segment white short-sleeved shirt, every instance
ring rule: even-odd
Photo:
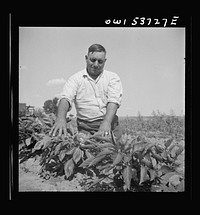
[[[96,80],[94,80],[90,77],[85,69],[76,73],[69,78],[65,84],[62,92],[59,97],[58,103],[62,98],[66,98],[70,105],[70,110],[74,101],[77,114],[77,118],[84,120],[91,121],[99,119],[102,119],[106,112],[107,103],[111,102],[121,105],[122,95],[122,85],[119,76],[115,73],[105,70],[100,74]]]

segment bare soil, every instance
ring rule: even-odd
[[[82,192],[85,190],[81,187],[80,182],[83,178],[82,174],[78,173],[76,175],[71,181],[67,180],[64,179],[64,176],[52,177],[48,179],[41,178],[39,174],[38,173],[41,167],[38,160],[34,158],[29,158],[28,160],[20,164],[19,165],[19,192],[35,192],[33,191],[40,192],[50,191],[55,192],[64,192],[71,191],[78,192]]]

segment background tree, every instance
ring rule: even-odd
[[[57,112],[57,104],[56,106],[58,99],[56,96],[55,99],[54,97],[51,101],[50,99],[45,101],[44,104],[43,108],[45,113],[47,114],[54,113],[56,116]]]

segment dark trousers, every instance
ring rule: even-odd
[[[98,131],[101,124],[103,120],[104,119],[97,120],[90,122],[77,118],[77,126],[78,132],[88,133],[93,134]],[[111,124],[111,132],[112,130],[116,138],[116,140],[119,140],[121,138],[122,134],[122,130],[119,124],[118,120],[118,116],[116,115],[115,115]]]

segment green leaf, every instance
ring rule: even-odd
[[[93,158],[95,157],[87,150],[85,150],[85,154],[87,157],[88,158],[94,157]]]
[[[31,127],[29,126],[34,122],[32,120],[28,120],[26,121],[27,125],[26,123],[25,128]]]
[[[83,155],[83,151],[78,147],[77,147],[73,154],[73,159],[76,164],[77,164],[80,159],[81,159]]]
[[[152,151],[152,157],[156,159],[158,161],[162,162],[163,160],[163,158],[158,154]]]
[[[167,160],[168,153],[165,149],[161,154],[162,158],[166,160]]]
[[[84,142],[88,139],[88,135],[87,135],[83,133],[78,133],[74,138],[74,140],[79,142],[80,143],[86,143]]]
[[[100,171],[107,168],[111,167],[111,164],[109,163],[107,164],[106,164],[102,166],[98,166],[97,169]]]
[[[100,182],[104,179],[106,178],[104,177],[100,177],[102,178],[96,178],[98,179],[94,180],[92,184],[87,187],[88,190],[93,186]]]
[[[176,158],[176,151],[179,149],[178,144],[176,144],[171,151],[170,154],[171,157]]]
[[[161,170],[163,174],[165,174],[169,172],[172,172],[173,170],[173,169],[166,165],[162,165],[162,166],[159,170],[160,172]]]
[[[61,163],[64,158],[66,154],[66,149],[62,150],[61,150],[59,155],[58,155],[60,162],[61,160]]]
[[[179,185],[181,181],[179,181],[183,178],[179,175],[176,174],[172,176],[169,178],[169,184],[175,186]]]
[[[38,141],[35,145],[33,151],[39,150],[40,149],[44,149],[48,147],[50,145],[51,141],[51,137],[47,136],[44,136],[42,140]]]
[[[31,136],[29,139],[28,137],[25,141],[25,142],[28,147],[31,143]]]
[[[179,182],[181,183],[176,186],[176,190],[179,192],[184,192],[185,190],[185,184],[183,179],[181,182]]]
[[[151,157],[151,161],[154,169],[155,167],[156,169],[157,164],[157,160],[155,158]]]
[[[111,139],[106,137],[101,136],[101,135],[97,133],[92,136],[90,137],[98,141],[102,141],[111,142]]]
[[[80,147],[84,149],[92,149],[96,148],[96,145],[92,144],[86,144],[88,145],[81,144]]]
[[[123,178],[127,188],[130,190],[132,175],[133,177],[133,172],[130,166],[127,166],[123,171]]]
[[[51,137],[47,136],[46,136],[42,139],[43,145],[43,149],[47,148],[51,142]]]
[[[122,161],[123,155],[119,152],[113,162],[112,166],[114,166],[118,164]]]
[[[184,155],[183,154],[179,154],[176,159],[174,163],[176,163],[174,164],[181,166],[179,165],[183,166],[184,164]]]
[[[162,153],[164,149],[165,148],[160,147],[162,146],[156,145],[155,146],[156,153]]]
[[[147,172],[147,167],[143,165],[141,165],[140,168],[140,179],[139,184],[141,184],[146,180]]]
[[[140,141],[142,142],[136,143],[133,147],[133,152],[143,151],[146,145],[146,142]]]
[[[178,148],[175,152],[175,156],[177,157],[183,152],[184,148],[182,145],[178,145],[179,149]]]
[[[114,145],[113,144],[109,142],[106,142],[101,144],[97,147],[100,148],[109,148],[110,147],[114,149]]]
[[[173,148],[177,146],[178,145],[174,143],[169,147],[168,148],[168,152],[170,153],[173,149]]]
[[[173,138],[171,138],[167,140],[164,144],[167,149],[171,144],[173,142]]]
[[[172,176],[178,174],[175,172],[167,172],[167,173],[163,175],[160,177],[162,180],[162,184],[165,185],[169,182],[169,178],[172,177]]]
[[[114,152],[113,151],[107,148],[104,149],[100,152],[98,152],[100,153],[95,156],[98,157],[104,155],[110,154]]]
[[[175,188],[172,186],[168,186],[163,184],[159,187],[161,188],[163,192],[176,192]]]
[[[137,174],[137,170],[134,168],[132,168],[132,177],[134,181],[138,182],[139,180]]]
[[[74,168],[74,164],[73,159],[69,159],[64,165],[64,171],[67,178],[72,175]]]
[[[148,160],[145,156],[141,161],[141,163],[145,165],[150,168],[153,168],[153,166],[150,160]]]
[[[150,175],[150,181],[152,181],[156,178],[157,174],[156,170],[152,169],[149,169],[148,171]]]
[[[131,149],[132,145],[130,144],[126,144],[124,148],[125,153],[126,152]]]
[[[128,137],[127,133],[126,133],[124,134],[123,134],[121,138],[122,144],[126,144]]]
[[[74,147],[65,153],[68,155],[71,155],[75,152],[76,148],[77,147]]]
[[[100,155],[102,156],[95,157],[89,165],[89,167],[96,165],[96,164],[102,160],[104,160],[102,159],[106,157],[106,155]]]
[[[151,192],[161,192],[162,190],[162,188],[158,185],[152,185],[151,188]]]
[[[60,143],[58,143],[54,150],[54,155],[58,154],[58,153],[60,150],[63,144],[62,143],[61,141]]]
[[[150,179],[151,181],[154,180],[157,175],[156,171],[152,169],[149,169],[148,171],[150,175]]]
[[[52,125],[53,127],[54,120],[53,122],[53,118],[52,118],[47,115],[45,115],[41,118],[40,119],[42,122],[43,123],[51,127]]]
[[[107,175],[113,173],[113,166],[110,164],[100,172],[100,174],[107,174]],[[112,171],[110,172],[110,170]],[[112,169],[112,170],[111,169]]]
[[[93,155],[92,157],[91,157],[87,159],[80,165],[79,166],[79,167],[83,167],[84,168],[88,166],[95,158]]]
[[[169,153],[167,156],[167,159],[169,163],[173,163],[175,160],[173,157],[172,159]]]
[[[124,162],[125,164],[129,162],[132,158],[133,157],[129,154],[125,155],[123,159],[124,159]]]
[[[142,154],[144,155],[144,154],[152,148],[155,144],[154,142],[151,142],[147,144],[144,148],[144,150]]]

